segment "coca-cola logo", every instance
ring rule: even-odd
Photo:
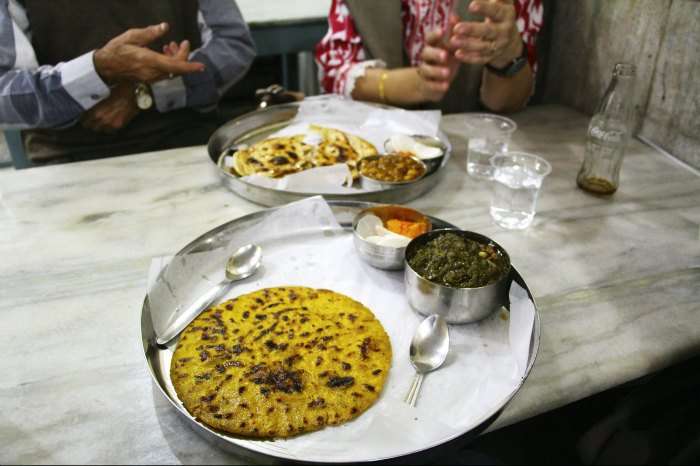
[[[607,130],[604,128],[594,126],[589,129],[589,135],[593,138],[607,142],[612,143],[617,143],[622,142],[625,134],[623,131],[615,130]]]

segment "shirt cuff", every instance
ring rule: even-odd
[[[367,69],[374,68],[386,68],[386,63],[381,60],[366,60],[352,65],[347,74],[343,94],[347,97],[351,99],[357,80],[365,75]]]
[[[61,78],[61,84],[66,91],[83,109],[88,110],[102,100],[110,95],[110,89],[101,79],[94,66],[93,56],[95,52],[89,52],[81,56],[57,66],[60,72]]]
[[[168,112],[177,109],[184,108],[187,103],[187,98],[186,87],[182,78],[179,76],[172,79],[162,80],[151,84],[151,89],[157,110],[162,113]]]

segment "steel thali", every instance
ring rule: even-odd
[[[319,456],[312,453],[303,457],[289,454],[283,446],[274,441],[252,440],[236,437],[214,430],[199,422],[188,413],[178,399],[170,379],[170,364],[176,341],[164,348],[155,344],[155,336],[147,300],[144,300],[141,318],[141,329],[144,354],[149,371],[158,390],[167,400],[188,422],[195,431],[209,441],[232,453],[269,462],[282,460],[286,461],[339,463],[350,462],[365,462],[378,461],[420,453],[451,442],[471,437],[486,428],[498,415],[520,388],[529,374],[538,352],[540,336],[540,325],[539,316],[535,305],[535,319],[531,336],[525,375],[516,389],[505,398],[485,416],[469,429],[461,431],[455,431],[436,442],[407,442],[405,449],[394,454],[374,457],[363,453],[362,448],[353,449],[349,458],[345,452],[339,452],[337,457]],[[193,241],[176,254],[182,255],[213,250],[226,245],[233,234],[250,228],[276,209],[267,209],[237,219],[215,228]],[[338,222],[344,230],[350,231],[353,218],[362,210],[373,204],[349,201],[343,202],[333,201],[329,203]],[[524,288],[533,304],[534,300],[525,282],[514,267],[511,272],[511,278]],[[430,218],[436,228],[454,228],[454,226],[439,219]]]
[[[305,193],[269,188],[250,183],[226,170],[222,162],[222,153],[228,148],[242,144],[253,144],[286,127],[297,114],[300,104],[296,102],[266,108],[243,115],[223,125],[213,133],[208,144],[208,153],[219,178],[226,188],[247,200],[265,206],[276,206],[299,200],[314,195],[323,195],[327,200],[372,202],[400,204],[423,196],[436,186],[444,175],[444,168],[451,157],[451,145],[446,135],[441,130],[438,136],[447,148],[441,164],[436,170],[413,183],[390,187],[379,191],[361,192],[344,194],[330,193]],[[385,106],[375,105],[381,108],[391,108]]]

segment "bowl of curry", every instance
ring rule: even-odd
[[[410,153],[393,153],[384,155],[374,155],[365,157],[359,161],[359,170],[362,188],[369,190],[381,190],[395,186],[413,183],[423,178],[426,174],[428,170],[426,164]]]
[[[407,246],[405,256],[405,273],[404,278],[408,302],[415,311],[425,315],[439,314],[452,324],[463,324],[476,322],[487,317],[508,302],[511,266],[509,254],[499,245],[489,238],[474,232],[459,230],[434,230],[416,238]]]

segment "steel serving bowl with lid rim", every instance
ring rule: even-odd
[[[405,259],[405,273],[404,277],[407,299],[411,307],[419,313],[425,315],[438,314],[442,316],[451,324],[464,324],[476,322],[485,318],[501,307],[508,303],[508,293],[511,282],[510,275],[511,265],[510,258],[506,250],[493,240],[483,235],[469,231],[454,229],[432,230],[416,238],[407,245]],[[501,274],[498,280],[480,287],[460,288],[443,285],[427,279],[414,270],[409,262],[419,247],[446,233],[453,233],[481,244],[487,244],[492,246],[502,255],[506,258],[508,266]]]
[[[353,220],[352,226],[354,246],[359,255],[364,261],[377,268],[387,270],[399,270],[403,269],[405,262],[405,255],[406,247],[394,247],[379,245],[368,241],[359,234],[357,230],[357,226],[362,218],[367,215],[372,214],[380,218],[384,224],[388,218],[397,218],[401,220],[406,220],[423,223],[427,225],[427,231],[431,231],[432,224],[429,218],[416,210],[401,206],[393,205],[383,205],[365,209],[358,213]]]

